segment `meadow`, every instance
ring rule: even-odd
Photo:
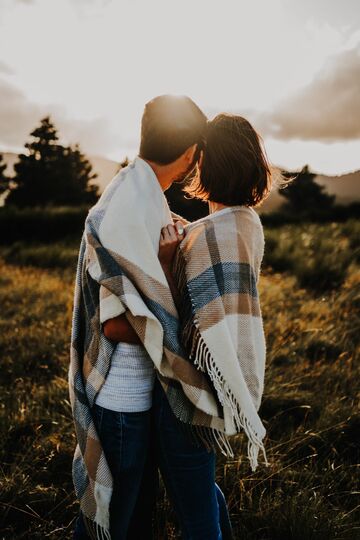
[[[218,458],[218,478],[227,498],[237,540],[360,540],[360,492],[359,485],[360,441],[359,389],[360,287],[360,222],[353,219],[342,223],[290,224],[266,229],[266,251],[260,283],[261,301],[268,349],[265,391],[260,413],[267,430],[266,446],[270,467],[260,466],[254,474],[250,471],[241,434],[234,441],[235,459]],[[73,491],[71,465],[75,442],[67,388],[67,377],[74,273],[79,237],[45,243],[20,241],[0,247],[0,356],[1,360],[0,393],[0,539],[70,539],[78,507]],[[160,491],[154,538],[161,540],[176,539],[174,519],[163,491]]]

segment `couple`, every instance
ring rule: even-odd
[[[261,202],[270,189],[270,170],[257,134],[247,120],[238,116],[221,114],[209,122],[192,100],[186,97],[163,95],[147,103],[142,119],[140,152],[133,162],[117,174],[88,215],[80,248],[75,288],[69,378],[69,388],[77,440],[73,464],[73,479],[81,510],[75,526],[74,539],[143,540],[152,539],[151,524],[159,468],[170,500],[175,510],[183,540],[223,540],[233,537],[224,495],[215,481],[215,449],[219,448],[225,455],[233,456],[228,437],[242,431],[247,435],[249,464],[255,471],[259,449],[265,454],[263,443],[265,431],[258,414],[263,389],[265,362],[265,343],[257,287],[264,245],[263,230],[258,216],[252,207]],[[186,192],[208,202],[210,215],[191,224],[170,212],[164,193],[172,184],[186,179]]]

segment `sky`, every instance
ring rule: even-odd
[[[333,175],[360,169],[360,8],[358,0],[35,0],[0,0],[0,151],[19,151],[43,116],[50,114],[64,143],[78,143],[86,153],[121,161],[125,156],[134,157],[138,149],[141,117],[144,104],[156,95],[168,93],[189,95],[210,118],[223,111],[239,114],[249,119],[263,138],[268,155],[273,164],[293,171],[308,163],[315,172]]]

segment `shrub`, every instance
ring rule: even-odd
[[[0,244],[7,245],[17,241],[33,241],[48,243],[71,236],[80,239],[84,227],[84,223],[88,212],[88,207],[76,207],[78,208],[64,207],[40,207],[29,209],[18,209],[14,207],[6,207],[0,208]]]
[[[359,259],[359,222],[352,220],[343,225],[335,223],[325,225],[315,224],[287,225],[280,229],[266,229],[265,236],[265,249],[264,266],[280,272],[286,271],[295,275],[300,286],[308,288],[320,293],[337,288],[344,282],[351,264]]]

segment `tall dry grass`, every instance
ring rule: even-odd
[[[261,413],[268,432],[266,444],[270,466],[251,473],[245,455],[242,435],[235,439],[236,458],[232,460],[218,459],[218,478],[227,498],[237,540],[303,540],[360,539],[359,484],[360,445],[359,384],[359,324],[360,284],[358,240],[359,223],[354,221],[338,225],[293,226],[267,231],[267,252],[260,285],[262,306],[268,348],[265,390]],[[77,508],[71,478],[71,462],[75,443],[67,390],[68,351],[76,245],[64,264],[64,243],[47,246],[22,244],[12,251],[3,247],[0,271],[0,356],[1,360],[0,393],[0,485],[0,539],[70,539]],[[174,523],[168,503],[161,493],[156,528],[156,539],[176,539]],[[341,271],[338,278],[329,280],[323,275],[340,265]],[[305,263],[312,278],[304,281],[300,269]],[[282,257],[288,257],[287,265],[277,266]],[[319,263],[326,261],[319,272]]]

